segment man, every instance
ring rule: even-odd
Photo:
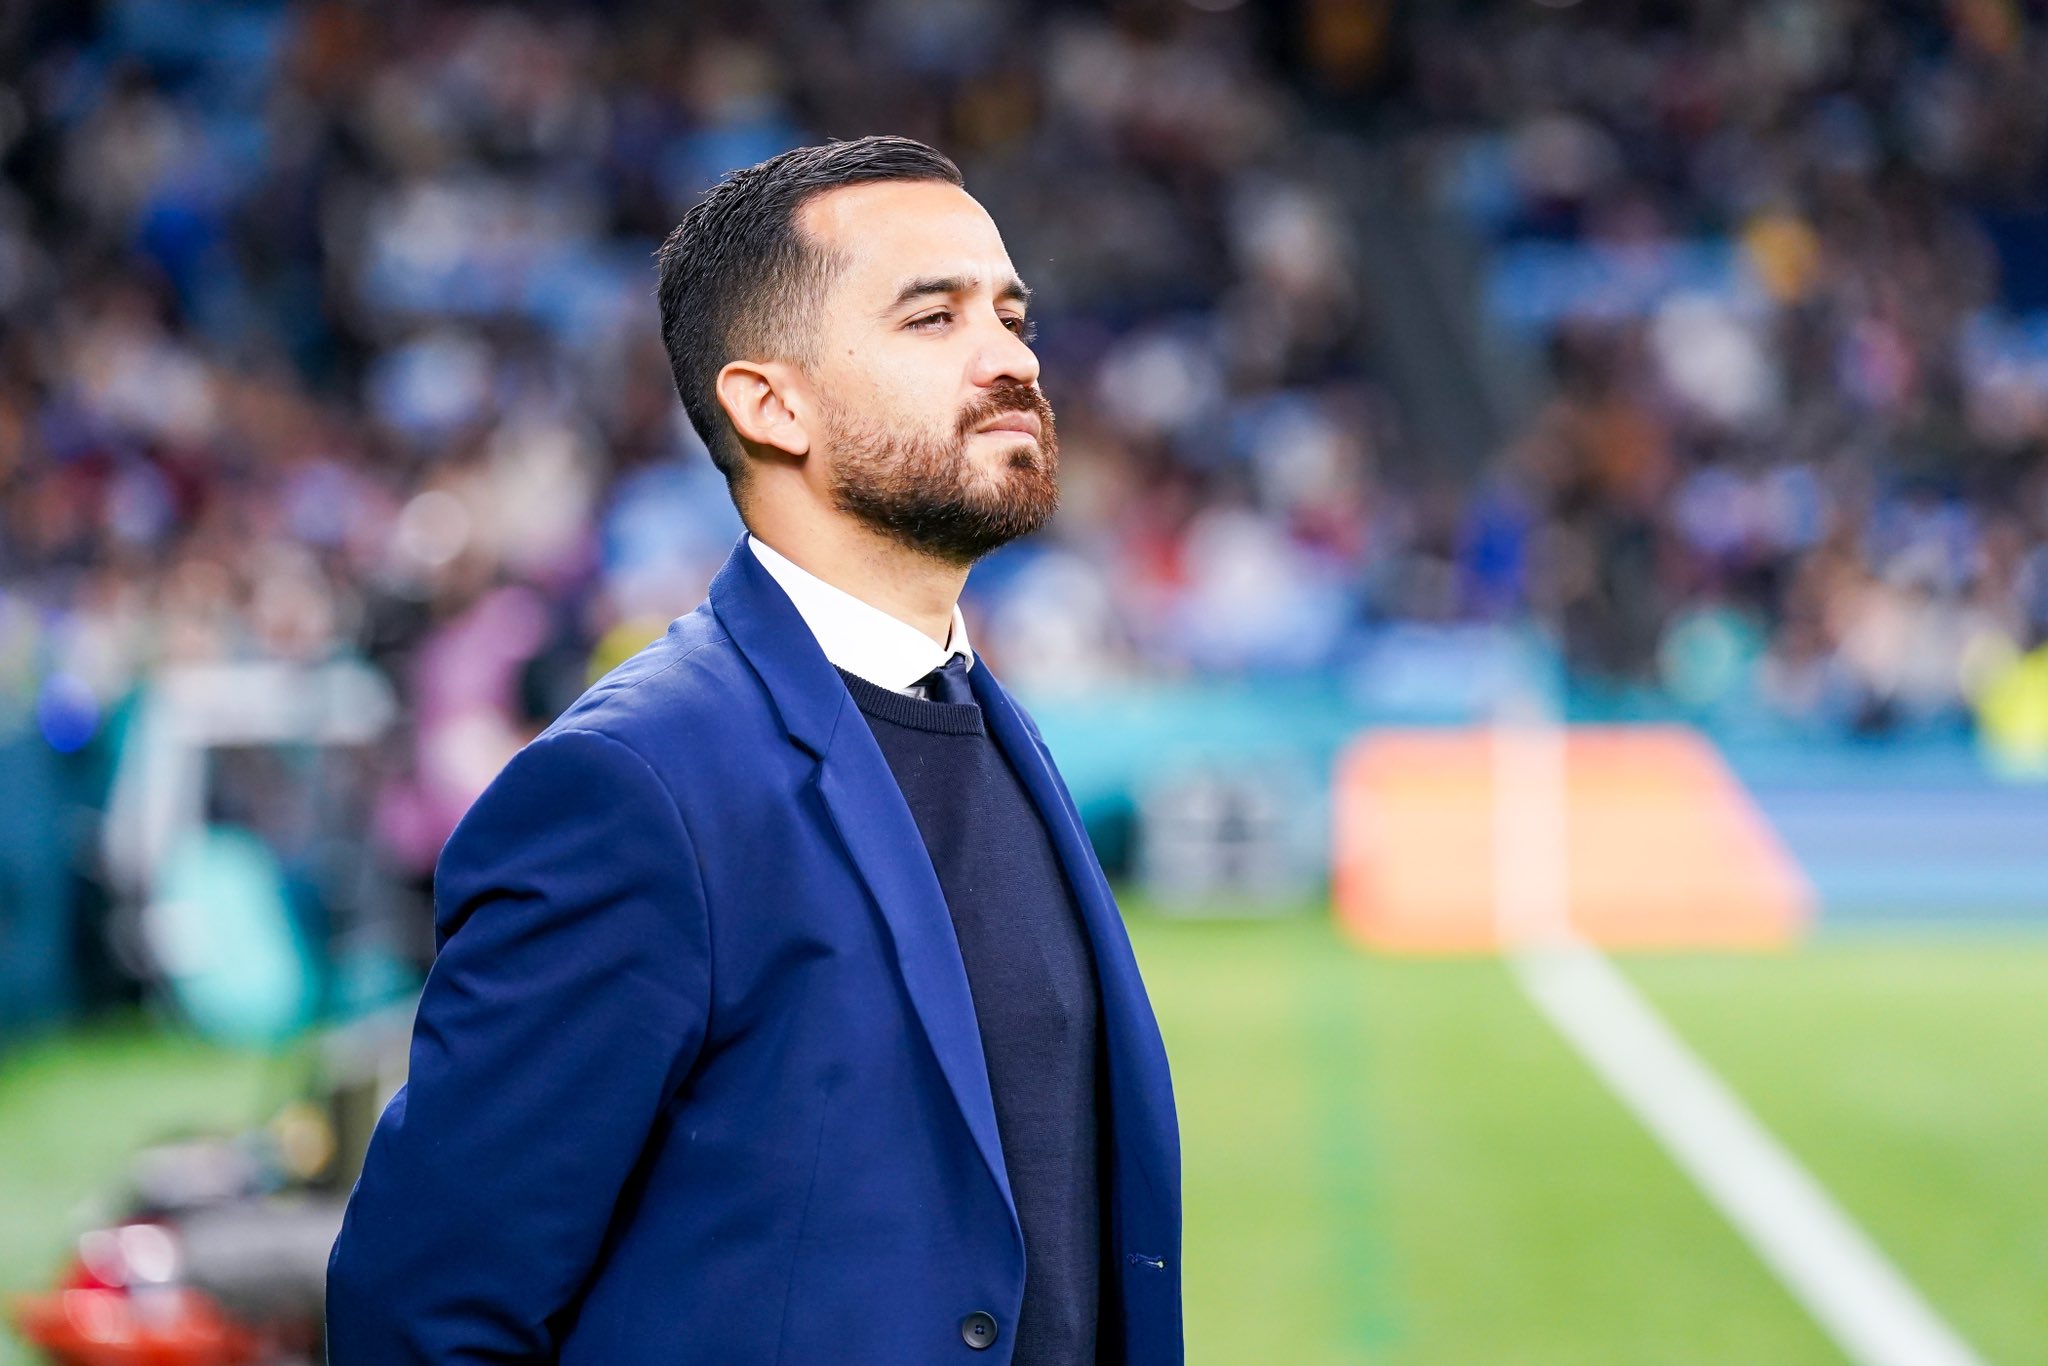
[[[699,608],[585,695],[508,765],[450,838],[436,873],[438,957],[418,1010],[409,1080],[379,1124],[329,1267],[329,1349],[332,1366],[557,1360],[575,1365],[1181,1362],[1178,1148],[1166,1058],[1113,900],[1038,731],[974,655],[955,603],[972,561],[1051,514],[1058,441],[1028,342],[1027,297],[993,223],[944,156],[903,138],[871,138],[791,151],[728,177],[688,214],[661,251],[661,317],[677,385],[749,528]]]

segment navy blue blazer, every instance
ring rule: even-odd
[[[435,875],[438,953],[417,1011],[407,1083],[380,1118],[328,1268],[328,1340],[331,1366],[559,1360],[569,1366],[1006,1364],[1027,1272],[967,980],[942,892],[912,816],[863,717],[793,606],[741,540],[700,607],[595,686],[507,765],[448,840]],[[984,666],[969,674],[990,726],[1043,817],[1081,905],[1098,970],[1108,1071],[1104,1356],[1143,1366],[1181,1363],[1179,1146],[1166,1057],[1117,908],[1042,737]],[[975,1348],[966,1320],[981,1313],[996,1320],[994,1343]]]

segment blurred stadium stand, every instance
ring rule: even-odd
[[[1032,699],[1113,857],[1141,798],[1186,811],[1159,777],[1258,765],[1320,789],[1340,741],[1364,723],[1478,718],[1511,683],[1556,679],[1573,717],[1691,721],[1720,737],[1801,860],[1855,859],[1888,775],[1940,773],[2024,825],[2041,799],[2002,778],[2048,767],[2048,224],[2043,34],[2007,5],[1374,3],[1151,0],[1107,6],[987,0],[700,4],[110,3],[13,7],[1,21],[0,358],[0,1029],[123,994],[138,968],[101,948],[124,900],[104,866],[102,818],[133,715],[164,668],[213,662],[367,660],[400,698],[400,724],[373,746],[375,854],[418,923],[434,854],[459,813],[515,747],[597,673],[693,605],[739,528],[673,396],[653,317],[651,251],[686,206],[723,172],[803,141],[886,130],[928,139],[956,156],[1042,300],[1044,377],[1064,432],[1066,506],[1051,533],[991,558],[969,588],[978,644]],[[1987,902],[2044,905],[2048,867],[2011,861]],[[1808,866],[1824,900],[1854,879]],[[1129,715],[1093,701],[1113,683]]]

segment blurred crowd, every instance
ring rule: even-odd
[[[1582,684],[1855,734],[2026,717],[2048,690],[2036,651],[2048,629],[2048,241],[2048,39],[2033,8],[1999,0],[1869,6],[1834,0],[1702,5],[1235,3],[1231,0],[766,0],[698,5],[114,0],[16,9],[0,31],[0,545],[0,726],[34,726],[55,749],[80,748],[154,669],[192,661],[364,657],[403,702],[378,823],[395,862],[422,877],[454,820],[512,750],[596,675],[697,602],[739,525],[673,394],[654,316],[652,250],[688,205],[724,172],[801,142],[887,130],[929,140],[957,158],[1039,297],[1044,384],[1062,419],[1065,507],[1050,533],[992,557],[969,587],[977,644],[1028,693],[1133,679],[1351,672],[1391,627],[1549,623]],[[1481,469],[1451,469],[1405,422],[1372,370],[1371,289],[1335,145],[1391,144],[1419,185],[1416,213],[1452,219],[1484,246],[1481,327],[1548,360],[1546,396]]]
[[[1015,674],[1080,686],[1132,672],[1317,662],[1347,623],[1377,401],[1357,378],[1358,300],[1341,217],[1314,174],[1294,106],[1249,12],[1179,3],[1068,7],[989,0],[570,5],[114,0],[100,6],[28,7],[0,37],[19,76],[0,89],[0,693],[57,748],[76,747],[155,668],[199,661],[364,656],[389,675],[404,706],[379,822],[394,856],[423,875],[456,817],[517,745],[601,671],[695,605],[740,527],[674,396],[652,302],[654,248],[687,206],[724,172],[802,142],[888,130],[929,140],[957,158],[1044,304],[1043,360],[1066,440],[1066,509],[1057,534],[986,565],[974,584],[978,644]]]
[[[1551,395],[1469,506],[1472,579],[1535,606],[1558,623],[1581,675],[1661,688],[1699,706],[1764,708],[1827,732],[1875,733],[1981,724],[2023,748],[2040,745],[2048,607],[2048,35],[2041,6],[1992,0],[1867,5],[1835,0],[1768,0],[1754,5],[1471,5],[1418,24],[1406,103],[1415,154],[1442,207],[1489,245],[1488,322],[1547,356]]]

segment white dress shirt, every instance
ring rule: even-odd
[[[750,534],[747,541],[753,554],[791,600],[830,663],[873,684],[910,696],[922,696],[914,685],[927,674],[945,664],[955,654],[963,655],[970,670],[975,662],[963,616],[955,604],[947,643],[942,647],[922,631],[820,579]]]

